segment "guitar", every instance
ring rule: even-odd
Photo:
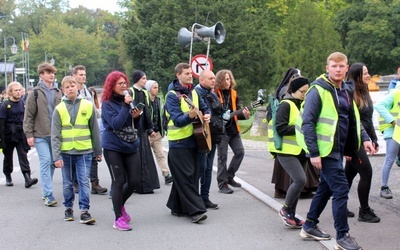
[[[254,101],[248,106],[239,110],[238,110],[231,112],[229,111],[231,110],[227,110],[226,113],[229,114],[230,118],[234,117],[234,116],[239,114],[242,113],[245,108],[247,108],[249,110],[256,108],[263,105],[266,102],[263,100],[256,100],[258,101]]]
[[[211,133],[210,128],[208,123],[205,123],[201,111],[197,111],[198,120],[194,122],[193,123],[194,130],[194,134],[197,144],[199,152],[200,151],[211,151],[212,146]],[[189,97],[185,95],[181,95],[181,96],[190,107],[196,107],[192,101]]]

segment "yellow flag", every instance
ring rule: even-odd
[[[21,41],[21,45],[22,51],[25,51],[25,43],[23,39]]]

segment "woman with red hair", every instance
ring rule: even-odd
[[[115,216],[114,228],[122,231],[131,230],[129,223],[131,219],[125,208],[125,203],[132,194],[134,190],[134,185],[140,180],[136,180],[140,174],[140,160],[138,152],[140,141],[137,135],[136,129],[134,127],[134,119],[139,117],[140,111],[135,109],[131,110],[130,105],[132,101],[132,97],[125,94],[129,87],[129,81],[127,77],[124,73],[117,71],[113,71],[107,77],[104,86],[102,96],[102,121],[104,128],[102,135],[102,145],[104,157],[109,169],[112,180],[112,200]]]

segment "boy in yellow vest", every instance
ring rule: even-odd
[[[353,89],[350,84],[344,81],[348,68],[347,56],[339,52],[334,52],[327,58],[326,72],[314,81],[307,93],[301,113],[297,121],[296,132],[297,141],[306,152],[313,166],[321,170],[320,183],[311,203],[306,221],[299,235],[304,238],[312,238],[318,240],[328,240],[332,237],[318,228],[319,218],[332,195],[332,211],[336,233],[336,249],[362,249],[348,233],[349,229],[347,218],[347,206],[349,187],[342,164],[344,155],[348,160],[358,152],[361,142],[363,142],[366,152],[374,154],[374,148],[367,133],[361,127],[358,110],[353,100]]]
[[[66,207],[64,221],[74,221],[73,210],[73,204],[75,196],[73,189],[73,169],[75,169],[79,187],[79,207],[81,211],[80,219],[80,223],[85,224],[91,224],[95,223],[95,219],[89,214],[90,202],[90,176],[91,164],[93,153],[96,157],[95,160],[101,161],[102,157],[102,153],[100,145],[100,134],[95,112],[94,106],[91,102],[81,98],[78,94],[77,82],[73,76],[68,76],[63,79],[61,84],[64,95],[60,104],[57,105],[52,116],[51,139],[52,151],[55,167],[62,168],[64,205]]]

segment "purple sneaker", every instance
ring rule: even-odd
[[[133,229],[127,224],[127,223],[122,216],[118,218],[119,219],[115,221],[113,225],[113,228],[121,231],[128,231]]]
[[[126,207],[124,206],[122,206],[121,213],[122,216],[127,223],[129,223],[131,221],[131,217],[130,216],[126,211]]]

